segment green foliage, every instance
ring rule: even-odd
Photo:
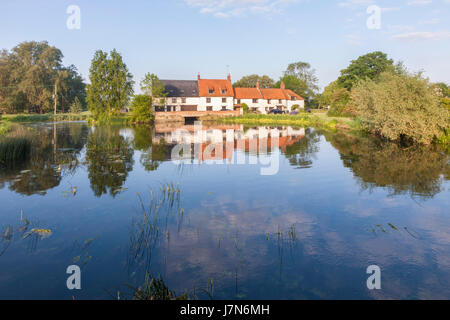
[[[407,141],[428,144],[432,142],[435,137],[439,137],[450,124],[449,112],[441,107],[439,98],[435,93],[428,80],[423,78],[421,74],[410,75],[406,74],[395,74],[387,72],[380,75],[379,81],[367,79],[359,82],[352,91],[352,102],[356,107],[358,115],[365,126],[370,130],[390,140]]]
[[[70,108],[70,112],[75,114],[80,113],[83,111],[83,106],[78,98],[79,97],[75,97],[74,101],[71,105]]]
[[[137,123],[149,123],[153,121],[152,106],[152,99],[150,96],[143,94],[139,95],[135,95],[131,104],[132,113],[131,118],[132,122]]]
[[[308,93],[308,87],[306,82],[293,75],[286,75],[282,77],[281,77],[279,81],[275,84],[274,88],[280,88],[281,86],[281,82],[284,82],[285,88],[293,91],[302,97],[307,97]]]
[[[284,71],[284,76],[281,80],[285,81],[286,88],[290,89],[305,98],[305,103],[309,106],[310,101],[314,98],[317,93],[319,89],[318,84],[318,79],[315,71],[308,62],[299,62],[289,64],[285,72]],[[292,87],[290,84],[288,87],[288,83],[293,80],[285,77],[289,77],[291,76],[296,78],[300,81],[296,83],[292,82],[296,85]]]
[[[247,104],[246,103],[242,103],[241,106],[244,112],[244,114],[248,113],[249,112],[249,108]]]
[[[358,59],[352,61],[350,65],[345,69],[341,71],[341,75],[337,81],[340,86],[345,88],[351,90],[354,85],[360,80],[368,79],[372,80],[376,80],[383,72],[390,71],[394,71],[395,69],[393,60],[387,58],[387,54],[378,51],[376,52],[370,53],[359,57]]]
[[[70,105],[77,96],[83,103],[85,99],[85,85],[81,77],[74,66],[64,67],[62,64],[63,55],[61,51],[45,42],[38,42],[32,41],[22,43],[13,48],[10,52],[5,50],[0,53],[0,110],[7,113],[34,112],[44,113],[54,110],[54,93],[55,83],[57,86],[57,109],[64,112],[64,106]]]
[[[8,133],[9,131],[10,133],[11,128],[11,124],[8,122],[4,122],[0,123],[0,136],[2,136]]]
[[[450,110],[450,98],[441,98],[441,103],[442,107],[447,108],[445,109]]]
[[[165,90],[165,84],[161,81],[159,79],[155,74],[147,73],[144,78],[140,83],[141,89],[144,93],[153,98],[161,98],[166,97],[168,93]]]
[[[109,55],[105,52],[98,50],[95,54],[90,67],[90,83],[87,87],[87,95],[88,109],[92,112],[94,119],[107,118],[119,113],[128,104],[130,97],[133,93],[133,83],[132,76],[123,60],[121,55],[115,50],[111,51]]]
[[[258,80],[260,88],[272,88],[274,85],[274,80],[270,78],[270,77],[266,75],[260,76],[256,74],[245,76],[238,81],[233,84],[234,87],[241,88],[255,88],[257,84]]]

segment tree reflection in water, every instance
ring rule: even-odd
[[[79,155],[84,145],[88,130],[84,124],[74,125],[54,124],[40,128],[34,128],[30,129],[33,137],[30,160],[13,167],[0,170],[0,188],[4,187],[4,182],[9,182],[9,189],[21,194],[26,195],[40,194],[45,195],[46,191],[59,185],[64,175],[69,174],[73,174],[79,165]]]
[[[95,196],[99,197],[109,192],[113,197],[120,192],[127,178],[128,173],[132,171],[134,162],[133,157],[134,151],[130,139],[126,138],[120,134],[120,128],[114,127],[95,127],[88,135],[86,146],[86,160],[88,163],[88,175],[93,192]]]
[[[170,159],[171,152],[171,148],[163,139],[157,143],[153,141],[153,128],[149,126],[137,126],[133,128],[134,134],[133,147],[137,150],[141,151],[140,162],[146,171],[153,171],[157,170],[161,163]]]
[[[436,147],[415,146],[404,148],[398,144],[382,141],[369,136],[365,137],[357,137],[339,133],[324,133],[326,139],[340,152],[344,165],[352,170],[359,183],[364,190],[370,190],[376,187],[383,187],[388,189],[391,195],[397,195],[408,194],[413,197],[419,197],[425,199],[431,198],[442,191],[442,185],[445,180],[449,180],[450,175],[449,156]]]

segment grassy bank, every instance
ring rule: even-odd
[[[41,122],[78,121],[83,121],[88,119],[92,114],[88,111],[80,113],[62,113],[54,115],[53,113],[43,114],[8,114],[2,116],[2,120],[5,122],[20,123]]]
[[[327,114],[322,112],[323,113],[303,114],[303,113],[296,115],[271,115],[247,114],[236,117],[231,117],[217,120],[218,122],[227,123],[234,123],[250,125],[297,126],[298,127],[311,127],[336,130],[336,129],[353,130],[362,130],[359,125],[359,122],[350,118],[338,117],[328,117]]]

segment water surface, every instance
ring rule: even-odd
[[[114,299],[119,289],[123,298],[132,296],[132,288],[142,285],[146,270],[162,277],[168,286],[179,294],[195,290],[199,298],[236,299],[450,299],[450,242],[449,157],[437,149],[403,148],[367,137],[355,137],[340,133],[326,133],[307,128],[277,128],[281,134],[278,149],[271,139],[259,136],[275,128],[246,128],[239,126],[204,126],[201,134],[207,140],[200,144],[185,140],[174,127],[90,127],[83,123],[31,125],[37,141],[30,160],[14,167],[0,169],[0,299]],[[201,150],[188,164],[170,161],[173,148],[182,141],[189,144],[190,151]],[[71,291],[66,288],[66,268],[74,263],[82,268],[82,290]],[[366,288],[366,267],[377,264],[382,269],[382,289],[371,291]],[[261,176],[261,170],[272,157],[279,159],[277,174]],[[50,236],[29,233],[33,228],[51,230]],[[188,135],[195,136],[193,125],[181,128]],[[269,147],[267,154],[251,147],[265,144]],[[236,164],[239,156],[245,163]]]

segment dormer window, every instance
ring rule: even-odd
[[[212,89],[210,88],[208,92],[210,93],[208,94],[214,94],[214,89]]]
[[[227,90],[226,89],[222,89],[222,94],[227,94]]]
[[[292,96],[291,99],[292,101],[296,101],[296,97],[294,96]]]

